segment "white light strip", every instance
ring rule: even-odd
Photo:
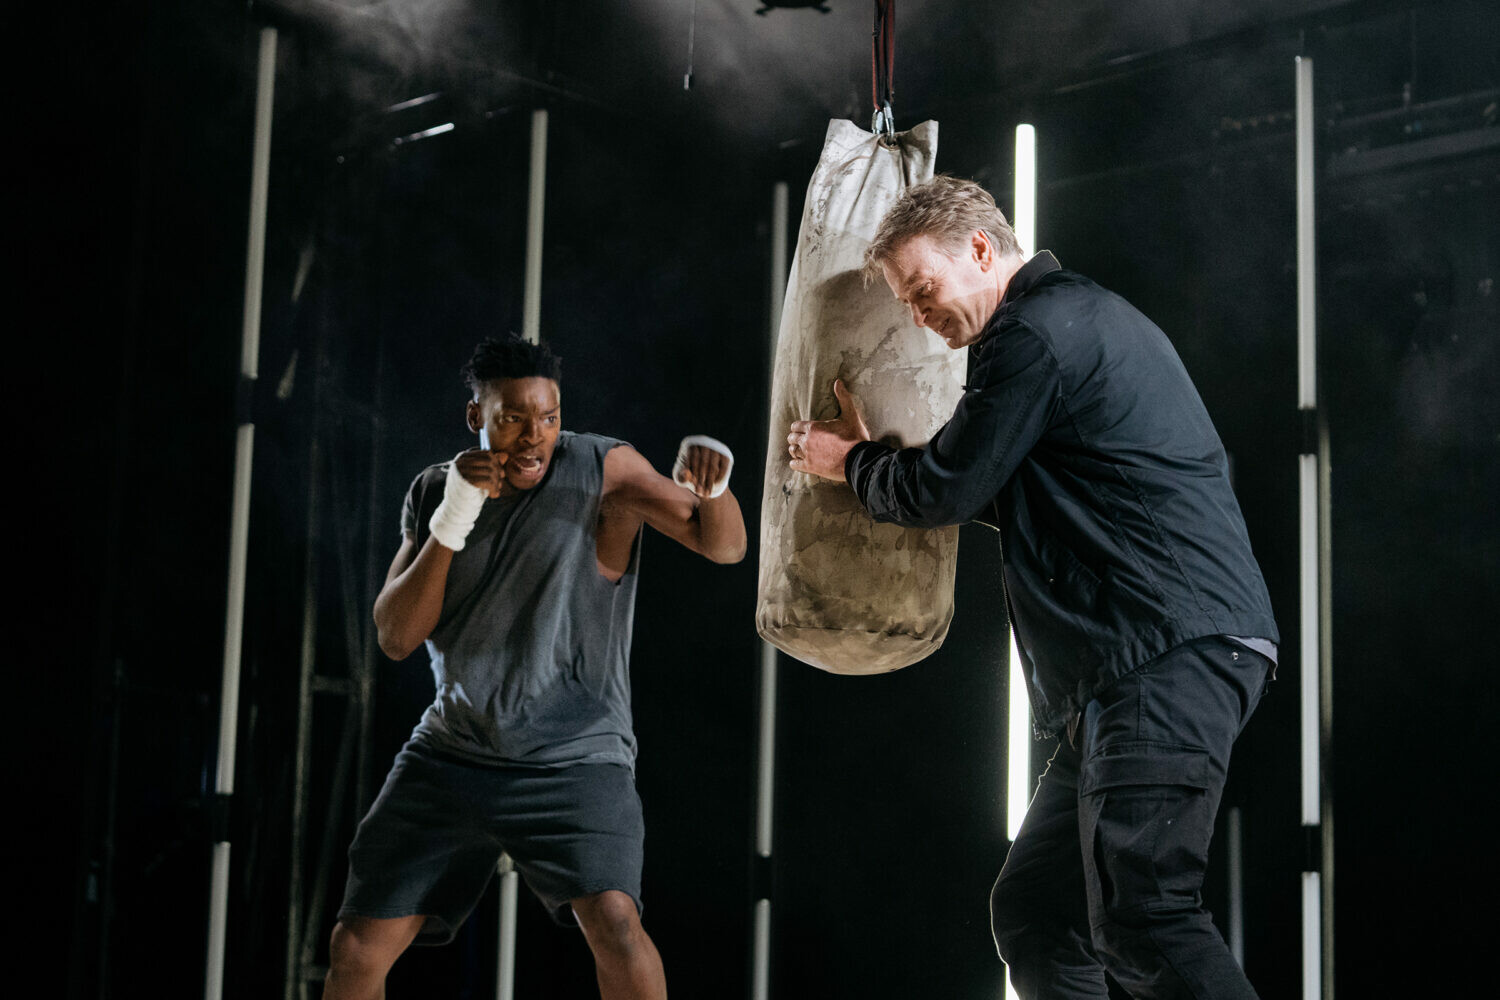
[[[254,424],[247,421],[238,427],[231,502],[230,537],[215,792],[225,796],[233,794],[236,753],[244,621]],[[264,27],[260,30],[246,266],[245,297],[243,305],[240,375],[246,382],[257,379],[266,235],[269,177],[278,37],[276,28]],[[223,987],[230,879],[230,845],[227,839],[215,843],[212,854],[204,994],[205,1000],[221,1000]]]
[[[530,343],[538,343],[540,336],[540,303],[542,279],[542,260],[548,125],[548,113],[544,108],[533,111],[529,175],[529,187],[523,301],[522,336]]]
[[[394,144],[399,145],[410,143],[434,136],[453,131],[456,125],[450,122],[394,139]]]
[[[1227,818],[1229,903],[1228,914],[1228,943],[1232,955],[1242,970],[1245,965],[1244,942],[1244,902],[1242,809],[1234,807],[1229,810]]]
[[[500,877],[500,919],[503,925],[498,938],[496,992],[496,1000],[514,1000],[514,983],[516,963],[516,941],[515,928],[518,898],[519,874],[508,856],[503,855],[499,865]]]
[[[756,847],[759,857],[769,858],[772,852],[773,836],[777,663],[776,648],[762,639],[760,646],[760,706],[757,781]],[[768,384],[774,380],[775,359],[788,277],[787,251],[788,237],[789,185],[785,182],[776,182],[772,192],[768,327]],[[757,950],[755,961],[760,962],[764,957]]]
[[[1031,762],[1030,757],[1032,738],[1028,700],[1019,656],[1013,631],[1008,629],[1009,695],[1008,732],[1008,771],[1006,809],[1008,839],[1015,840],[1028,805],[1031,788]]]
[[[762,858],[769,858],[772,851],[775,742],[775,730],[777,675],[776,649],[770,643],[761,641],[761,700],[757,786],[757,812],[756,851]]]
[[[1302,773],[1301,816],[1303,825],[1316,825],[1320,822],[1319,687],[1320,659],[1317,512],[1318,459],[1315,452],[1299,455],[1300,622],[1301,626],[1300,668]],[[1296,182],[1298,297],[1298,407],[1304,412],[1317,408],[1316,379],[1315,243],[1312,61],[1298,56],[1296,63]]]
[[[1319,793],[1320,757],[1319,721],[1319,650],[1318,565],[1316,504],[1317,456],[1313,454],[1299,455],[1300,619],[1301,623],[1300,670],[1301,823],[1312,827],[1320,822]]]
[[[1015,140],[1015,187],[1013,227],[1023,256],[1030,257],[1036,250],[1036,142],[1034,126],[1027,124],[1017,125]]]
[[[386,113],[392,113],[427,104],[441,97],[441,92],[434,92],[391,105],[384,109]]]
[[[1028,697],[1013,629],[1008,629],[1009,698],[1008,725],[1006,818],[1007,836],[1012,842],[1016,838],[1029,801],[1031,789],[1031,730]],[[1015,136],[1015,181],[1013,226],[1023,256],[1029,257],[1035,252],[1037,216],[1036,193],[1036,134],[1032,124],[1017,125]]]
[[[752,1000],[766,1000],[769,996],[769,967],[771,902],[763,899],[756,902],[754,912],[754,926],[753,930],[754,942],[752,978]]]
[[[1320,905],[1321,889],[1319,873],[1305,871],[1302,875],[1302,956],[1303,986],[1302,993],[1304,1000],[1319,1000],[1322,994],[1321,985],[1322,975]]]
[[[543,230],[545,215],[548,113],[544,108],[533,111],[529,168],[527,224],[523,279],[523,304],[522,337],[534,345],[540,341],[540,307],[542,268]],[[509,857],[502,855],[501,866],[506,869],[502,877],[498,911],[496,1000],[512,1000],[514,993],[515,944],[518,917],[518,876]]]
[[[756,853],[769,864],[773,846],[773,832],[777,682],[777,650],[763,639],[760,644],[760,705],[757,774],[756,829]],[[773,185],[772,200],[768,323],[768,383],[774,380],[775,359],[788,277],[787,267],[789,187],[784,181]],[[762,898],[754,903],[753,918],[751,1000],[769,1000],[771,900]]]
[[[1299,455],[1300,659],[1301,818],[1304,828],[1317,828],[1321,821],[1320,684],[1322,675],[1318,506],[1320,459],[1312,442],[1303,442],[1310,452]],[[1315,418],[1317,405],[1316,273],[1315,264],[1315,180],[1313,62],[1300,56],[1296,60],[1295,101],[1298,328],[1297,403],[1303,419]],[[1305,1000],[1320,1000],[1323,996],[1323,903],[1320,873],[1311,870],[1302,875],[1302,994]]]
[[[1316,406],[1315,219],[1314,188],[1315,180],[1312,60],[1298,56],[1296,60],[1296,195],[1298,286],[1298,407],[1306,409]]]
[[[205,1000],[219,1000],[222,996],[222,987],[224,978],[227,935],[227,903],[230,887],[231,844],[225,840],[214,844],[212,849],[210,889],[212,910],[209,926],[205,975]]]

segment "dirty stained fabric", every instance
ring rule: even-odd
[[[919,329],[881,281],[866,287],[861,274],[864,253],[885,213],[905,187],[932,178],[938,125],[929,121],[900,134],[891,146],[849,121],[832,121],[818,165],[809,186],[783,312],[773,375],[771,429],[762,506],[757,626],[762,638],[800,660],[835,673],[864,674],[891,671],[921,660],[940,647],[952,619],[958,528],[918,529],[873,523],[848,485],[791,472],[785,453],[785,428],[796,419],[828,419],[838,413],[831,382],[841,377],[860,400],[872,437],[897,447],[923,446],[952,414],[962,391],[964,357],[927,330]]]

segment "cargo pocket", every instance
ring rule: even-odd
[[[1080,773],[1079,816],[1091,918],[1095,925],[1123,914],[1197,903],[1203,879],[1217,796],[1210,793],[1213,783],[1210,757],[1204,750],[1158,743],[1134,742],[1115,746],[1085,761]]]

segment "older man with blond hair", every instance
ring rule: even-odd
[[[1023,998],[1107,998],[1106,971],[1135,997],[1249,999],[1256,995],[1211,922],[1200,897],[1207,855],[1232,746],[1274,673],[1278,630],[1228,474],[1226,452],[1182,363],[1164,333],[1123,299],[1061,266],[1046,250],[1026,259],[991,196],[973,182],[942,176],[906,191],[886,216],[866,256],[867,273],[881,276],[918,325],[932,330],[953,349],[971,348],[971,376],[952,418],[925,447],[897,449],[870,440],[853,396],[838,382],[839,418],[792,423],[787,443],[793,469],[848,483],[875,521],[933,527],[983,519],[999,527],[1004,566],[1003,602],[1014,629],[1038,733],[1062,736],[991,894],[992,933]]]

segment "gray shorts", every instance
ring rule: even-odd
[[[503,852],[509,854],[527,883],[559,924],[575,924],[569,900],[611,889],[629,894],[639,909],[644,835],[642,812],[631,769],[617,764],[584,764],[555,768],[479,766],[440,756],[412,741],[399,754],[375,803],[360,825],[349,851],[349,876],[339,917],[391,918],[423,914],[429,916],[415,943],[447,944],[479,900]]]

